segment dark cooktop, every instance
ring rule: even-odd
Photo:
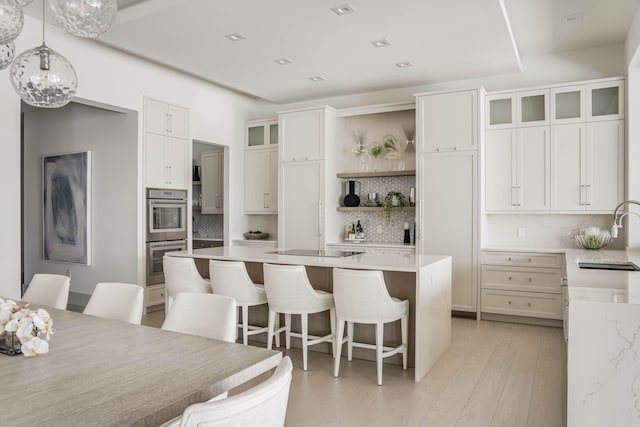
[[[608,263],[592,262],[578,262],[580,268],[585,269],[613,270],[628,271],[640,271],[640,267],[634,263],[629,261],[630,262],[612,262]]]
[[[296,249],[290,249],[286,250],[280,250],[267,253],[282,255],[308,256],[321,257],[327,257],[336,258],[347,257],[363,253],[365,252],[359,251],[330,251],[318,250]]]

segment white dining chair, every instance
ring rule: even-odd
[[[68,276],[53,274],[34,274],[22,298],[23,301],[47,306],[65,310],[67,306],[70,286],[70,279]]]
[[[163,269],[165,280],[165,313],[169,312],[174,299],[180,292],[197,293],[211,293],[211,286],[210,281],[202,277],[197,269],[193,258],[166,256],[163,257]]]
[[[364,270],[352,270],[333,268],[333,286],[337,320],[337,341],[342,342],[345,322],[347,322],[347,339],[348,361],[352,360],[353,347],[372,349],[376,350],[377,379],[378,385],[382,385],[382,377],[383,359],[398,353],[402,353],[403,361],[403,369],[407,370],[407,359],[408,351],[407,347],[408,331],[409,301],[402,301],[389,295],[382,271]],[[370,324],[375,324],[376,345],[353,342],[353,323]],[[384,346],[384,324],[397,321],[401,321],[401,343],[395,347]],[[334,376],[338,377],[340,364],[341,346],[339,344],[334,364]]]
[[[289,357],[285,355],[271,377],[259,384],[239,394],[223,399],[194,404],[187,407],[181,417],[171,420],[160,427],[171,427],[222,426],[266,427],[284,427],[292,374],[292,364]]]
[[[302,342],[303,362],[303,369],[307,371],[307,350],[308,346],[326,342],[331,343],[334,358],[336,353],[335,336],[335,307],[332,293],[326,292],[314,289],[310,283],[304,265],[279,265],[263,263],[264,283],[269,307],[268,334],[267,348],[271,350],[274,334],[280,334],[284,329],[286,340],[286,349],[290,349],[290,336],[300,337]],[[329,310],[331,333],[321,337],[308,334],[308,315]],[[301,315],[301,333],[291,332],[291,314]],[[285,314],[285,324],[283,328],[276,329],[276,317],[279,313]]]
[[[250,325],[248,321],[249,313],[249,307],[252,307],[267,304],[267,297],[263,285],[254,284],[249,276],[244,262],[209,260],[209,273],[213,294],[225,295],[235,299],[243,322],[236,325],[242,330],[243,344],[248,346],[248,336],[268,332],[268,326],[262,326]],[[275,345],[279,346],[278,339]]]
[[[161,328],[166,330],[216,339],[233,343],[236,337],[236,303],[233,298],[222,295],[182,292],[176,296]]]
[[[137,324],[141,323],[144,306],[144,292],[142,287],[137,285],[125,283],[104,282],[97,284],[83,312],[85,314]]]

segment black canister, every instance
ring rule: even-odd
[[[356,194],[355,187],[356,181],[350,180],[348,183],[348,194],[344,198],[343,202],[345,207],[358,207],[360,204],[360,197]]]

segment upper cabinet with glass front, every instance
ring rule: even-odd
[[[278,122],[277,118],[272,120],[263,120],[247,122],[247,133],[246,138],[247,144],[246,149],[255,149],[262,148],[277,147],[278,141]]]
[[[563,124],[609,120],[617,120],[624,119],[624,82],[620,80],[609,81],[553,88],[551,90],[551,124]]]
[[[487,108],[486,109],[486,129],[491,130],[535,126],[549,125],[549,91],[546,89],[538,90],[490,95],[486,97]]]
[[[595,121],[624,119],[624,80],[586,84],[587,121],[591,122]]]

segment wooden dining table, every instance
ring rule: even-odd
[[[173,332],[51,308],[43,307],[52,315],[55,332],[50,341],[50,349],[48,353],[32,357],[0,355],[0,425],[8,426],[156,426],[182,414],[185,408],[191,404],[204,401],[235,387],[277,366],[282,357],[281,352]]]

